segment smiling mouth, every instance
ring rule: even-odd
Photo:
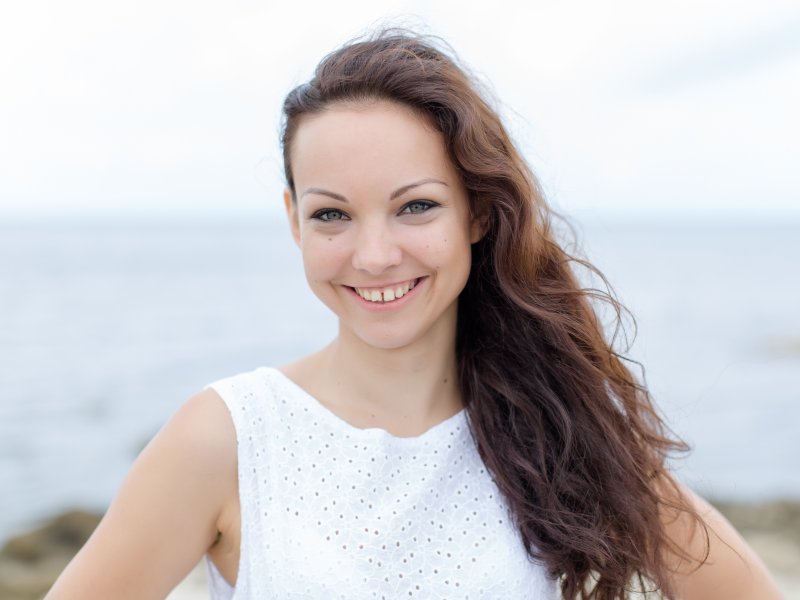
[[[350,288],[364,300],[375,303],[384,303],[393,301],[401,298],[416,287],[422,278],[411,280],[390,286],[377,288],[368,288],[352,287]]]

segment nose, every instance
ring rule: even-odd
[[[402,256],[402,252],[391,232],[387,227],[372,223],[361,227],[357,234],[352,259],[353,268],[377,275],[382,273],[388,268],[400,264]]]

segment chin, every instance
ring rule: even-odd
[[[356,336],[365,344],[373,348],[380,350],[396,350],[410,346],[414,343],[415,337],[409,335],[408,331],[400,332],[379,332],[372,331],[368,332],[355,332]]]

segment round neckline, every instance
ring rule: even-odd
[[[418,435],[414,436],[396,436],[384,428],[376,427],[361,428],[354,425],[342,418],[280,370],[273,367],[264,367],[269,372],[275,374],[286,387],[294,391],[304,404],[334,425],[353,435],[380,436],[401,443],[412,443],[422,441],[434,436],[447,434],[461,427],[468,429],[466,419],[466,410],[462,407],[457,413],[434,425]]]

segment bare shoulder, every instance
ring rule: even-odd
[[[226,406],[215,391],[207,389],[190,398],[181,407],[144,450],[134,466],[132,474],[142,469],[167,473],[177,477],[177,483],[200,488],[192,491],[202,492],[203,498],[195,501],[219,505],[231,492],[231,485],[236,483],[237,456],[236,447],[236,435],[231,418]]]
[[[193,453],[199,458],[206,458],[204,462],[209,469],[215,467],[225,470],[236,467],[236,435],[228,409],[216,391],[207,388],[186,401],[148,447],[146,451],[152,446],[157,449],[162,445],[166,445],[177,451]]]
[[[237,467],[235,431],[226,407],[215,391],[206,390],[190,398],[176,413],[140,454],[95,533],[64,572],[48,595],[47,599],[98,598],[164,598],[217,540],[219,533],[218,524],[223,512],[237,493]]]
[[[677,591],[682,600],[709,599],[744,600],[779,600],[783,597],[762,561],[730,523],[710,504],[685,486],[676,482],[675,491],[702,518],[702,525],[685,513],[671,510],[665,511],[664,524],[668,535],[678,548],[685,550],[686,556],[675,558],[672,567]]]

